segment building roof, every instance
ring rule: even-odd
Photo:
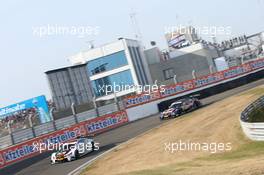
[[[84,66],[88,63],[84,63],[84,64],[73,65],[71,66],[63,67],[59,68],[46,71],[45,73],[48,74],[60,71],[65,70],[70,68],[74,68]]]

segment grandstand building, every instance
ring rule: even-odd
[[[113,93],[114,90],[105,89],[106,87],[119,85],[123,86],[128,85],[146,85],[152,83],[151,78],[141,43],[139,41],[135,40],[120,38],[118,41],[107,44],[100,47],[90,49],[90,50],[76,54],[69,59],[74,66],[48,71],[46,73],[50,87],[52,97],[57,109],[65,109],[70,107],[72,103],[79,105],[93,101],[93,97],[98,101],[113,99],[115,96],[120,97],[134,92],[130,89],[126,89]]]

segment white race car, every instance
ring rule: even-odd
[[[75,160],[84,155],[95,150],[95,144],[93,139],[81,137],[81,138],[76,139],[76,141],[65,143],[64,143],[60,146],[59,150],[51,154],[51,164],[60,163],[62,162]]]

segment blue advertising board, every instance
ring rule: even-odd
[[[46,99],[44,95],[36,97],[35,97],[19,103],[15,104],[2,108],[0,108],[0,119],[4,119],[6,117],[18,112],[32,108],[33,108],[37,111],[39,118],[40,123],[45,123],[51,121],[51,118],[49,114],[49,111]]]

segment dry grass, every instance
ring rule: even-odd
[[[263,159],[264,161],[264,144],[261,142],[253,142],[249,140],[244,136],[240,127],[239,120],[240,113],[248,104],[264,94],[264,87],[261,86],[254,89],[218,102],[194,112],[188,114],[180,118],[170,121],[159,127],[152,130],[128,143],[123,145],[114,151],[99,159],[86,169],[82,174],[93,175],[112,175],[117,174],[138,175],[142,175],[195,174],[247,174],[264,174]],[[165,151],[164,143],[173,142],[180,142],[178,140],[202,143],[204,142],[209,143],[231,143],[232,150],[230,151],[213,154],[207,151],[180,151],[172,153]]]

